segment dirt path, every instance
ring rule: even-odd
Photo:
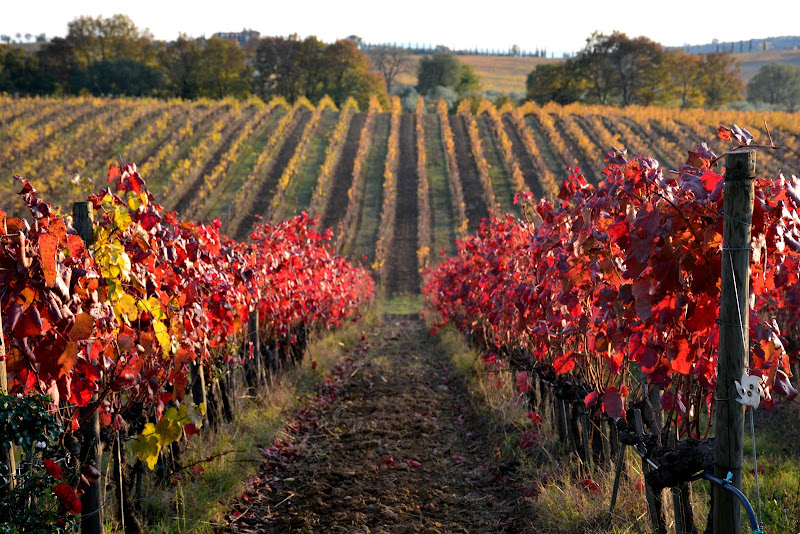
[[[300,412],[297,420],[288,426],[296,430],[267,450],[261,474],[230,515],[226,533],[297,532],[359,532],[386,533],[493,532],[516,531],[513,491],[506,491],[503,466],[497,465],[492,450],[471,430],[471,415],[466,405],[464,389],[420,319],[387,319],[365,337],[376,344],[370,347],[366,341],[354,351],[355,355],[334,371],[334,379],[321,389],[317,402]]]
[[[418,187],[415,118],[413,114],[402,114],[399,135],[400,140],[397,179],[397,202],[394,234],[388,254],[388,273],[386,283],[387,295],[392,296],[402,293],[420,294],[420,282],[417,259],[418,207]]]
[[[450,124],[454,137],[459,174],[461,178],[467,217],[469,221],[468,233],[476,232],[482,219],[490,214],[484,196],[479,172],[471,151],[471,145],[465,120],[462,115],[450,115]]]

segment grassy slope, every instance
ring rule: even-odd
[[[225,181],[221,192],[215,192],[218,196],[214,201],[204,219],[215,217],[225,220],[231,215],[232,205],[238,191],[252,171],[258,158],[260,151],[264,149],[279,120],[287,112],[282,109],[275,109],[264,122],[264,126],[253,133],[242,147],[241,155],[230,167],[227,173],[229,177]]]
[[[527,76],[538,64],[562,61],[560,59],[525,57],[490,56],[474,55],[457,56],[460,61],[472,66],[480,77],[483,90],[490,90],[508,93],[513,92],[526,92],[525,84]],[[402,84],[415,85],[417,81],[416,74],[420,56],[413,56],[406,72],[397,77],[397,81]]]
[[[325,111],[322,116],[308,147],[306,153],[285,193],[283,204],[280,208],[282,217],[285,218],[308,208],[316,185],[320,169],[324,161],[326,149],[329,143],[330,137],[337,124],[339,112]]]
[[[489,166],[489,173],[496,199],[501,212],[506,212],[519,216],[519,211],[513,203],[513,199],[516,192],[511,181],[510,166],[504,162],[503,155],[486,116],[482,115],[476,118],[484,155]]]

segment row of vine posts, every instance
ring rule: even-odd
[[[627,421],[613,421],[601,412],[599,403],[587,408],[585,401],[589,388],[556,374],[552,369],[534,367],[532,387],[527,400],[559,439],[575,452],[585,466],[598,465],[616,470],[609,508],[613,511],[624,470],[626,447],[632,447],[640,457],[645,481],[645,494],[652,533],[667,534],[663,490],[671,486],[676,534],[697,534],[691,503],[691,481],[698,472],[656,473],[658,466],[650,457],[654,450],[673,451],[678,445],[675,434],[662,426],[659,388],[651,384],[645,384],[642,397],[627,414]],[[722,278],[719,325],[720,333],[713,445],[689,439],[682,442],[681,450],[695,458],[691,465],[714,471],[714,477],[725,480],[732,473],[732,485],[741,490],[744,429],[744,406],[738,402],[734,381],[739,379],[745,369],[746,356],[742,335],[748,331],[748,318],[750,225],[754,200],[755,150],[749,149],[728,153],[725,175]],[[715,534],[737,534],[741,532],[740,503],[736,496],[715,483],[712,493],[707,532]],[[531,355],[523,354],[521,358],[511,358],[512,363],[533,361]],[[668,480],[669,486],[650,482]],[[666,470],[675,466],[662,463]]]

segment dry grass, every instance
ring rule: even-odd
[[[627,452],[625,469],[614,512],[608,512],[614,472],[597,466],[587,466],[558,440],[554,430],[546,426],[540,429],[540,439],[533,448],[522,450],[519,446],[522,433],[532,428],[525,414],[529,411],[519,399],[511,373],[495,367],[489,367],[451,326],[441,332],[440,342],[453,361],[456,370],[467,378],[482,435],[495,437],[499,444],[497,451],[504,461],[518,466],[513,476],[522,493],[528,492],[520,506],[523,512],[522,524],[516,525],[526,532],[570,534],[607,533],[617,534],[650,533],[645,497],[637,488],[637,482],[643,480],[640,459],[631,450]],[[707,513],[707,483],[694,483],[693,488],[693,507],[697,524],[702,530]],[[674,531],[672,500],[669,492],[665,490],[664,499],[668,527]],[[600,492],[594,493],[583,488],[581,482],[588,477],[599,484]]]
[[[558,59],[525,57],[488,56],[477,55],[457,56],[460,61],[473,67],[481,79],[482,89],[506,93],[526,91],[525,85],[528,74],[539,64],[562,61]],[[407,72],[397,78],[398,83],[413,85],[417,83],[416,74],[419,60],[419,56],[413,56],[411,64]]]

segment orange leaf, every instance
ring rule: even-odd
[[[67,231],[65,222],[63,218],[58,217],[51,220],[48,227],[48,231],[53,234],[59,239],[59,243],[62,247],[67,246]]]
[[[85,250],[85,245],[83,240],[80,236],[76,235],[67,235],[67,247],[69,251],[71,257],[76,258],[82,256]]]
[[[58,359],[58,364],[61,368],[60,375],[68,375],[76,363],[78,355],[77,345],[77,341],[70,341]]]
[[[90,314],[83,312],[85,313],[79,313],[75,318],[75,322],[70,332],[70,339],[74,341],[80,341],[89,338],[92,332],[94,325],[94,319]]]
[[[53,287],[57,273],[57,262],[56,257],[58,249],[59,239],[55,235],[48,233],[43,233],[39,235],[38,242],[42,268],[44,272],[46,287]]]

